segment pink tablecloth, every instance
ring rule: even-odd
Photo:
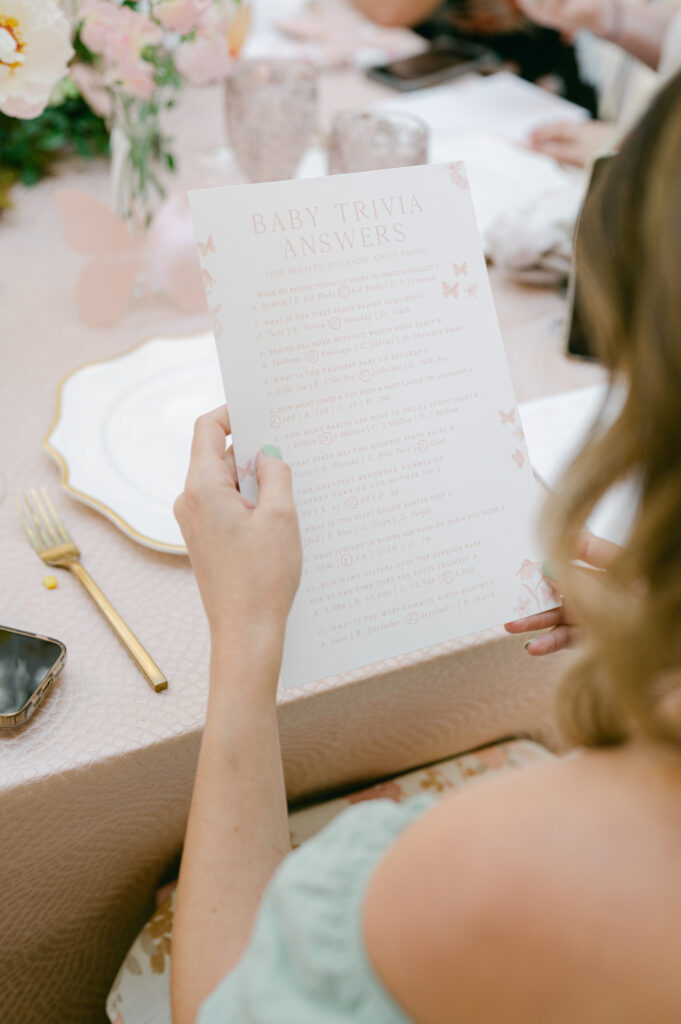
[[[3,542],[0,623],[59,637],[68,647],[68,665],[54,693],[27,727],[0,739],[0,874],[4,883],[0,920],[0,1018],[4,1024],[70,1024],[103,1020],[104,997],[124,953],[149,912],[153,888],[180,849],[206,700],[208,634],[188,560],[142,549],[93,511],[58,493],[58,469],[40,445],[53,417],[56,382],[79,363],[111,356],[156,333],[187,333],[206,328],[205,316],[181,316],[159,300],[137,304],[114,328],[90,330],[77,319],[73,288],[82,259],[63,245],[51,180],[28,192],[18,192],[16,210],[4,218],[0,229],[3,382],[0,523]],[[561,664],[531,661],[519,641],[492,631],[387,663],[371,673],[358,672],[281,695],[280,717],[287,782],[291,797],[379,777],[514,734],[532,734],[551,741],[550,695]],[[154,695],[77,582],[61,576],[55,592],[42,588],[43,566],[25,540],[10,495],[43,484],[53,493],[82,551],[85,565],[169,676],[168,692]],[[493,275],[493,288],[519,400],[593,381],[599,370],[564,360],[560,350],[561,301],[555,293],[516,288]],[[217,95],[208,90],[189,97],[180,117],[183,149],[222,141],[221,113]],[[325,112],[367,100],[368,84],[350,73],[325,76],[322,87]],[[107,199],[106,166],[84,168],[74,164],[59,180]]]

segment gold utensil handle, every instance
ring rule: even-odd
[[[168,684],[167,680],[162,672],[136,637],[132,632],[89,574],[78,561],[68,564],[69,570],[77,577],[120,638],[155,692],[159,692],[167,688]]]

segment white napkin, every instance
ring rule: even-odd
[[[433,137],[448,136],[454,131],[483,131],[520,143],[525,143],[532,131],[548,123],[558,121],[578,123],[588,119],[588,112],[583,108],[508,72],[501,72],[487,77],[476,74],[467,74],[445,84],[391,97],[375,105],[382,110],[392,109],[418,115],[429,125]]]
[[[574,228],[586,187],[586,177],[582,176],[565,182],[562,186],[538,194],[534,200],[513,212],[500,216],[488,229],[486,235],[488,257],[509,277],[528,284],[549,285],[559,284],[568,277],[571,264]]]
[[[609,393],[607,383],[602,383],[520,403],[519,410],[533,469],[538,478],[552,491],[557,488],[563,475],[590,435],[595,421],[609,394],[610,400],[606,415],[608,421],[617,414],[623,400],[623,393],[616,389]],[[640,487],[633,478],[615,484],[601,499],[590,516],[587,525],[594,534],[619,544],[626,543],[636,516],[640,497]]]

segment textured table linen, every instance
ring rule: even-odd
[[[87,1024],[104,1020],[104,999],[126,950],[151,911],[150,895],[181,846],[206,701],[209,635],[188,559],[154,552],[136,545],[101,516],[58,491],[59,470],[40,444],[52,421],[57,381],[79,364],[112,356],[155,334],[186,334],[207,328],[207,317],[181,315],[160,298],[137,302],[113,328],[89,329],[78,319],[73,291],[83,258],[65,246],[52,193],[56,185],[79,188],[107,201],[107,166],[73,164],[31,191],[17,190],[17,207],[0,222],[0,293],[2,358],[0,535],[2,539],[1,624],[57,637],[68,645],[68,662],[60,682],[31,723],[0,738],[0,868],[4,891],[0,916],[0,1020],[5,1024]],[[280,718],[287,787],[291,798],[385,776],[514,734],[531,734],[551,742],[550,696],[561,667],[561,656],[548,663],[527,658],[519,641],[494,630],[281,694]],[[37,484],[48,487],[83,553],[83,563],[168,676],[168,691],[155,695],[81,587],[62,572],[54,592],[40,585],[45,569],[25,539],[10,495]],[[492,283],[518,400],[586,384],[601,378],[598,368],[565,360],[561,353],[561,299],[553,292],[514,287],[493,274]],[[223,142],[220,92],[209,89],[188,94],[176,114],[181,153]],[[327,126],[331,112],[375,99],[382,89],[351,72],[322,76],[322,124]]]

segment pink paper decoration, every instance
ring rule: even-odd
[[[135,236],[122,219],[96,198],[72,189],[58,189],[54,195],[62,216],[66,242],[73,249],[91,257],[79,276],[76,293],[79,312],[87,324],[94,326],[104,326],[115,322],[125,310],[136,286],[150,292],[162,292],[182,311],[188,313],[206,311],[206,302],[186,192],[180,193],[165,202],[148,232],[143,236]]]

